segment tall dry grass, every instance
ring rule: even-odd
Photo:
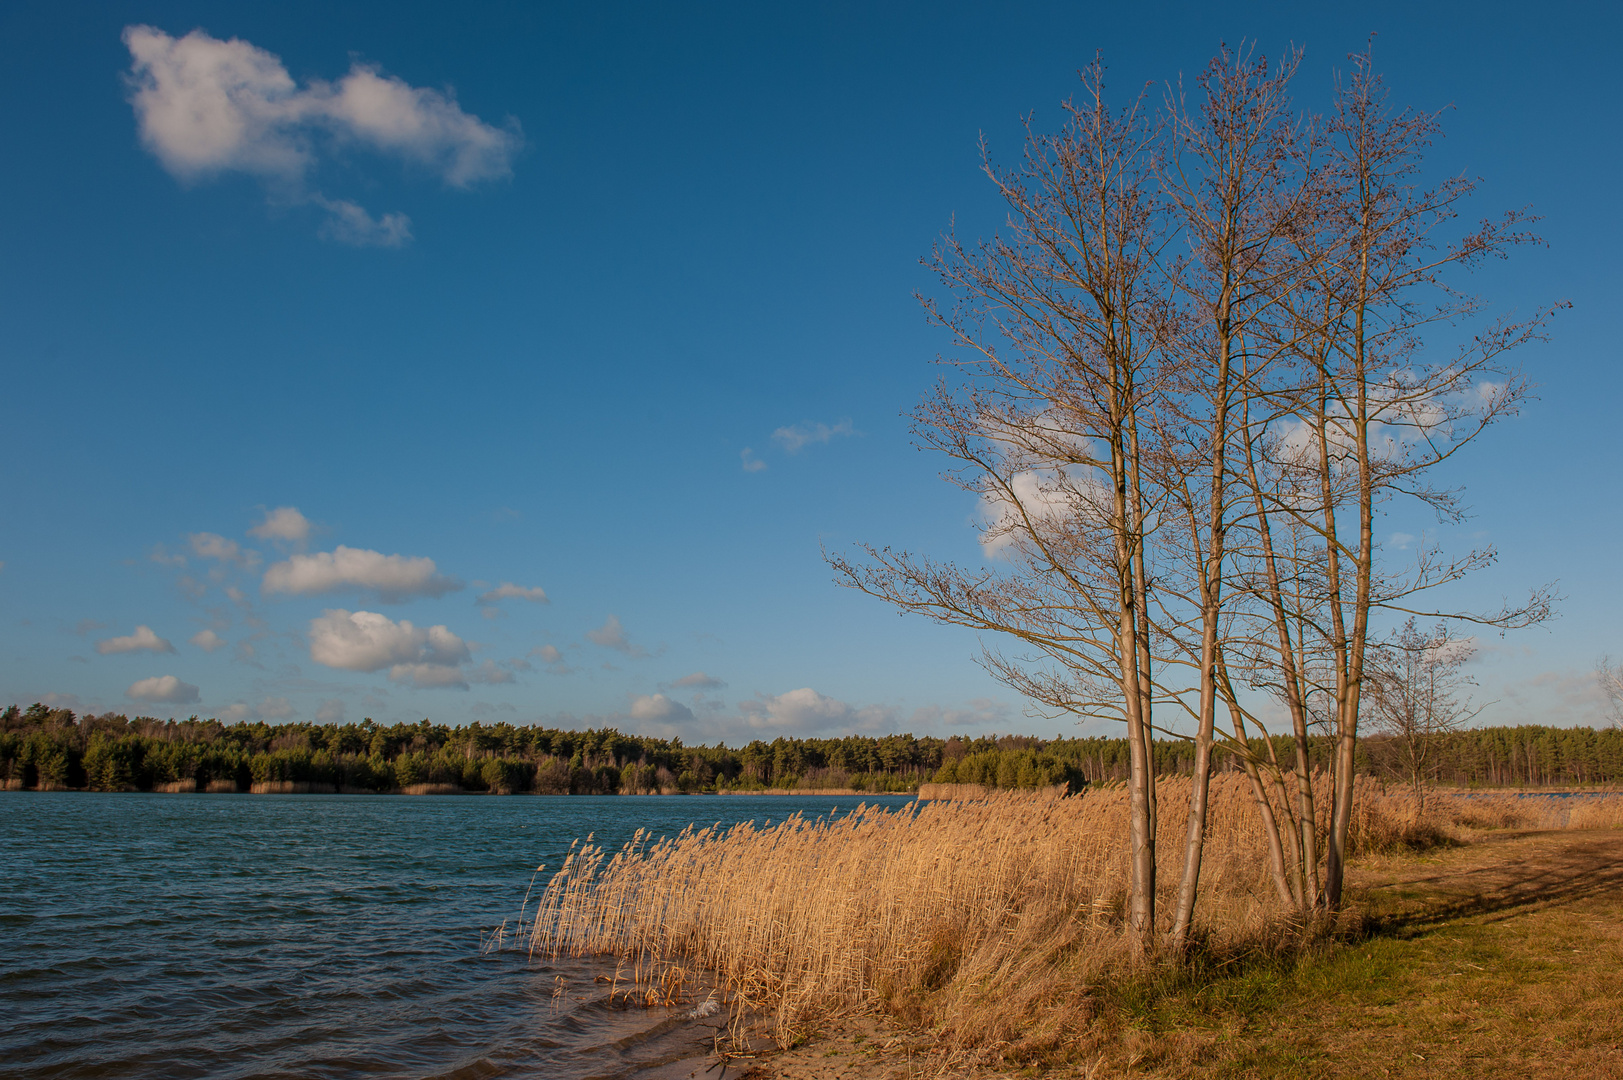
[[[691,828],[674,838],[638,837],[616,853],[589,844],[575,849],[546,886],[526,933],[532,953],[618,956],[641,979],[689,979],[703,972],[737,1011],[765,1017],[779,1045],[793,1044],[825,1017],[878,1008],[942,1033],[950,1042],[1030,1054],[1057,1045],[1092,1017],[1099,986],[1141,965],[1126,930],[1128,795],[1119,787],[1056,800],[1044,793],[995,795],[982,800],[929,802],[893,812],[869,806],[838,820],[795,816],[769,827]],[[1249,787],[1242,775],[1214,779],[1197,934],[1208,953],[1277,946],[1288,938],[1288,916],[1277,900]],[[1623,824],[1623,798],[1521,807],[1510,800],[1434,798],[1423,821],[1402,796],[1390,796],[1362,784],[1352,833],[1355,851],[1420,846],[1489,824],[1535,827]],[[1189,797],[1189,782],[1170,778],[1158,786],[1164,837],[1180,835]],[[1169,910],[1182,852],[1166,841],[1157,868],[1164,909]]]

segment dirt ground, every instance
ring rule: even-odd
[[[1172,992],[1144,1006],[1110,1010],[1059,1062],[977,1067],[955,1062],[930,1034],[895,1030],[870,1017],[834,1024],[805,1046],[694,1070],[702,1080],[912,1080],[927,1077],[1318,1077],[1623,1078],[1623,831],[1492,834],[1464,847],[1366,862],[1350,876],[1351,894],[1368,915],[1368,936],[1292,965],[1245,972],[1200,987]]]

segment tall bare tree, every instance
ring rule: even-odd
[[[955,371],[914,414],[919,441],[955,462],[949,477],[982,499],[985,550],[1006,559],[1005,570],[967,570],[912,554],[868,547],[860,561],[832,558],[838,581],[930,618],[1010,638],[1021,651],[1011,655],[989,645],[983,658],[988,670],[1041,706],[1063,712],[1124,720],[1129,740],[1132,814],[1130,924],[1145,949],[1156,944],[1155,807],[1147,533],[1159,495],[1149,487],[1144,437],[1163,401],[1165,370],[1157,336],[1166,290],[1156,281],[1158,248],[1164,240],[1153,192],[1157,130],[1143,103],[1117,113],[1104,102],[1102,65],[1096,62],[1082,73],[1082,94],[1066,106],[1066,123],[1057,135],[1038,134],[1028,121],[1024,161],[1013,171],[984,165],[1010,210],[1005,234],[972,246],[948,235],[931,261],[955,299],[949,308],[926,302],[929,312],[951,331],[963,355],[944,362]]]
[[[1214,58],[1196,85],[1196,101],[1170,93],[1167,105],[1171,148],[1159,177],[1173,224],[1188,253],[1169,268],[1167,279],[1178,315],[1168,349],[1177,359],[1171,421],[1164,426],[1162,459],[1177,463],[1164,478],[1169,522],[1161,540],[1179,552],[1167,560],[1171,572],[1162,574],[1157,600],[1172,641],[1183,645],[1180,661],[1194,671],[1192,693],[1172,696],[1193,713],[1195,758],[1179,888],[1171,933],[1173,948],[1184,947],[1195,909],[1203,851],[1219,687],[1234,496],[1230,485],[1243,402],[1265,379],[1276,354],[1257,346],[1268,338],[1256,328],[1299,283],[1305,273],[1293,238],[1310,206],[1300,143],[1306,136],[1291,107],[1287,88],[1301,61],[1297,50],[1275,67],[1243,47]]]
[[[1279,583],[1267,585],[1277,651],[1299,744],[1298,782],[1305,786],[1306,710],[1315,688],[1304,660],[1311,655],[1328,660],[1334,751],[1331,770],[1332,809],[1321,901],[1331,909],[1340,905],[1353,794],[1354,759],[1372,611],[1427,614],[1506,627],[1526,625],[1549,616],[1551,593],[1538,590],[1522,605],[1490,613],[1425,611],[1419,595],[1456,581],[1495,558],[1491,547],[1448,560],[1426,546],[1406,568],[1383,561],[1375,535],[1376,517],[1394,497],[1414,498],[1446,521],[1465,514],[1457,492],[1432,486],[1427,475],[1493,423],[1517,412],[1530,392],[1527,380],[1505,362],[1507,352],[1540,336],[1551,311],[1520,320],[1496,319],[1445,356],[1422,338],[1449,325],[1481,320],[1487,309],[1479,298],[1456,291],[1445,278],[1450,270],[1467,270],[1533,239],[1519,213],[1482,224],[1449,244],[1441,238],[1475,183],[1461,176],[1428,189],[1415,186],[1422,154],[1438,130],[1437,116],[1393,109],[1367,52],[1356,57],[1324,124],[1324,157],[1314,172],[1317,212],[1298,238],[1313,276],[1290,295],[1291,321],[1282,330],[1294,357],[1290,378],[1269,386],[1263,418],[1269,426],[1252,447],[1267,459],[1257,493],[1264,514],[1293,536],[1301,562],[1285,576],[1304,584],[1290,607]],[[1264,562],[1279,560],[1269,529],[1261,533]],[[1304,800],[1300,829],[1312,820]]]

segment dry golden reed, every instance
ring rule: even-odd
[[[1035,1052],[1056,1045],[1092,1015],[1094,988],[1138,964],[1122,919],[1127,889],[1128,794],[1120,787],[1096,789],[1073,799],[1011,792],[973,801],[935,801],[891,811],[868,806],[837,820],[793,816],[772,826],[692,829],[657,841],[644,833],[613,855],[589,843],[574,850],[546,887],[526,931],[531,953],[617,956],[640,978],[669,978],[671,969],[706,971],[739,1017],[746,1009],[769,1020],[773,1036],[782,1046],[793,1043],[824,1017],[879,1007],[940,1032],[954,1043]],[[1279,940],[1286,915],[1277,899],[1249,785],[1242,775],[1227,774],[1214,779],[1197,931],[1208,947],[1229,951]],[[1421,822],[1410,801],[1361,781],[1352,836],[1355,851],[1420,845],[1491,822],[1511,827],[1590,827],[1623,824],[1623,799],[1537,800],[1433,797]],[[1166,778],[1158,786],[1162,839],[1158,877],[1164,911],[1176,887],[1190,783]]]

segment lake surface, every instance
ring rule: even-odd
[[[592,978],[603,969],[597,962],[531,960],[520,951],[483,951],[484,936],[517,913],[539,863],[555,870],[572,841],[595,831],[597,842],[616,848],[640,828],[673,835],[685,826],[849,812],[861,800],[847,797],[501,797],[271,796],[8,793],[0,795],[0,1078],[358,1077],[631,1077],[702,1051],[711,1031],[679,1009],[610,1008]],[[891,796],[867,801],[900,807],[911,799]]]

